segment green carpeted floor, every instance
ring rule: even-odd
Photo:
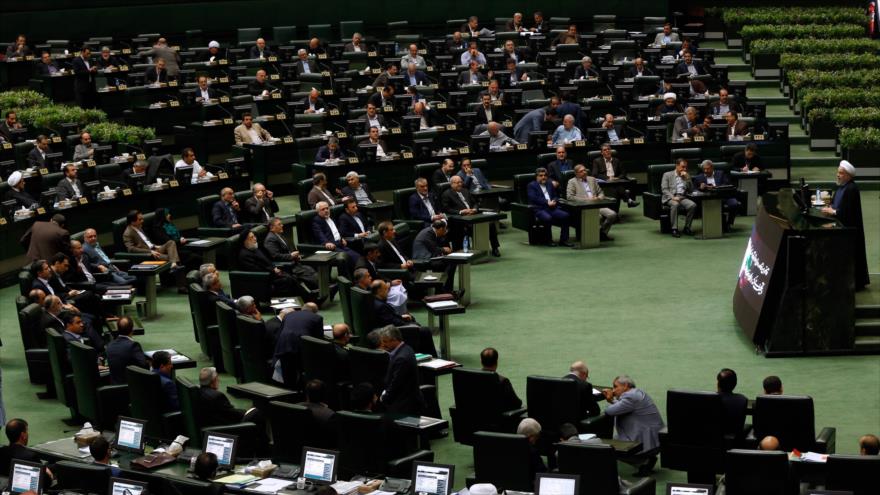
[[[591,251],[526,246],[526,233],[512,229],[501,230],[502,259],[473,268],[473,303],[466,314],[451,317],[453,358],[466,366],[478,366],[480,349],[495,346],[500,352],[499,372],[509,377],[521,398],[525,399],[525,379],[532,374],[563,376],[573,360],[586,360],[594,384],[610,384],[615,374],[629,374],[656,402],[665,416],[665,394],[671,388],[714,390],[716,372],[723,367],[735,368],[739,376],[738,391],[750,397],[761,392],[761,380],[772,373],[781,376],[786,393],[811,395],[816,401],[816,427],[837,426],[837,451],[843,453],[856,453],[858,436],[867,432],[880,433],[880,359],[876,356],[768,359],[758,355],[737,327],[731,308],[734,285],[753,218],[739,218],[736,231],[724,239],[707,241],[659,235],[656,222],[644,218],[640,209],[625,210],[625,221],[611,231],[616,240]],[[34,394],[42,389],[28,383],[13,302],[18,287],[0,289],[0,334],[2,341],[3,393],[8,417],[25,417],[31,424],[31,443],[37,443],[65,435],[67,410],[55,401],[39,401]],[[167,290],[159,293],[160,318],[145,323],[146,335],[138,338],[146,349],[171,347],[198,357],[186,297]],[[863,194],[870,271],[880,273],[880,200],[875,190]],[[454,443],[450,437],[433,443],[437,461],[457,464],[456,488],[473,469],[471,449]],[[441,405],[445,415],[452,400],[451,380],[445,376],[439,383]],[[683,473],[658,469],[658,493],[663,493],[664,481],[685,479]],[[342,320],[338,303],[322,311],[327,323]],[[282,197],[282,212],[293,211],[295,200]],[[628,477],[633,469],[621,465],[621,474]],[[423,311],[416,311],[417,319],[428,320]],[[195,377],[195,370],[184,370],[183,375]]]

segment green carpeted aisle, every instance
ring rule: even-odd
[[[594,384],[609,385],[615,375],[627,373],[654,398],[665,417],[665,395],[668,388],[714,390],[717,370],[729,366],[739,373],[738,391],[750,397],[759,393],[763,377],[775,373],[782,378],[786,393],[811,395],[816,401],[816,426],[837,426],[837,452],[856,453],[858,436],[867,432],[880,433],[880,359],[876,356],[781,359],[766,359],[756,353],[737,328],[731,309],[732,292],[753,218],[738,218],[736,231],[724,239],[708,241],[659,235],[656,222],[643,217],[640,208],[625,211],[625,222],[611,230],[616,240],[591,251],[526,246],[526,233],[512,229],[501,230],[502,259],[473,268],[473,304],[465,314],[451,317],[453,358],[466,366],[478,366],[480,349],[492,345],[500,351],[499,372],[509,377],[521,398],[525,399],[525,379],[532,374],[563,376],[572,360],[586,360]],[[55,401],[39,401],[34,394],[42,389],[28,384],[13,301],[18,287],[0,289],[0,334],[2,341],[3,394],[8,417],[25,417],[31,424],[31,443],[37,443],[65,435],[67,410]],[[147,334],[138,338],[146,349],[171,347],[198,357],[186,297],[167,291],[160,292],[160,318],[145,323]],[[870,272],[880,272],[880,200],[876,191],[863,192]],[[471,449],[454,443],[451,437],[433,443],[437,461],[458,465],[456,488],[472,470]],[[439,383],[441,406],[446,414],[452,399],[451,380],[445,376]],[[683,473],[658,469],[658,493],[664,492],[665,481],[685,479]],[[323,311],[326,323],[342,320],[338,303]],[[292,211],[294,198],[282,198],[282,212]],[[630,476],[632,468],[621,465],[621,475]],[[415,313],[423,323],[428,319],[422,310]],[[196,370],[184,370],[183,374],[194,378]]]

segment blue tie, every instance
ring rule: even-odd
[[[238,222],[237,217],[234,211],[230,205],[228,204],[227,203],[227,208],[229,212],[232,219],[232,223],[235,224],[239,223]]]

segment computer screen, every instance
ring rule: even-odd
[[[117,449],[140,454],[144,452],[144,436],[143,434],[146,421],[138,419],[124,417],[120,416],[117,425],[116,443]]]
[[[808,490],[806,495],[853,495],[853,491],[840,491],[834,490],[836,491],[818,490]]]
[[[18,460],[14,460],[11,466],[8,490],[12,493],[24,493],[30,491],[40,494],[42,489],[41,483],[43,467],[40,464]]]
[[[142,482],[118,478],[111,478],[109,485],[108,495],[141,495],[146,492],[147,484]]]
[[[324,484],[329,484],[335,482],[337,469],[337,461],[339,453],[334,451],[305,447],[304,446],[301,465],[301,476],[313,482]]]
[[[578,495],[579,491],[579,476],[575,475],[547,474],[539,474],[536,476],[535,489],[535,495]]]
[[[667,495],[713,495],[713,487],[709,485],[691,484],[679,483],[667,483]]]
[[[454,466],[421,462],[415,462],[413,468],[413,479],[414,491],[416,495],[450,495],[454,478]]]
[[[236,436],[217,433],[207,433],[205,436],[203,451],[214,453],[217,457],[219,467],[230,467],[235,465],[235,453],[237,440]]]

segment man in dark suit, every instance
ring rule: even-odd
[[[341,230],[330,215],[329,203],[321,201],[316,204],[317,215],[312,222],[312,230],[313,238],[317,243],[321,244],[328,250],[341,252],[348,256],[347,265],[350,273],[353,269],[360,255],[350,247],[341,232]]]
[[[39,169],[46,166],[46,154],[50,153],[49,144],[49,138],[44,135],[38,135],[35,140],[35,147],[27,154],[27,160],[28,168]]]
[[[235,307],[235,300],[225,293],[222,287],[222,282],[217,271],[208,273],[202,277],[202,286],[208,294],[208,299],[212,305],[219,301],[222,302],[231,307]]]
[[[717,392],[721,399],[724,416],[724,435],[731,435],[735,438],[740,439],[744,436],[744,426],[747,412],[748,400],[744,395],[734,392],[737,382],[737,376],[734,370],[727,368],[723,368],[717,375]]]
[[[249,221],[256,224],[266,224],[273,218],[275,213],[279,211],[278,205],[274,198],[273,192],[269,190],[261,183],[257,183],[252,187],[253,196],[249,198],[245,201],[245,210],[248,216]]]
[[[837,173],[837,189],[833,196],[831,206],[822,209],[823,214],[835,216],[844,226],[855,230],[855,235],[853,240],[851,257],[854,264],[854,278],[856,291],[862,290],[870,283],[867,262],[865,242],[865,235],[859,189],[855,182],[856,170],[854,166],[846,160],[842,160],[839,165]]]
[[[319,91],[313,87],[310,91],[308,96],[302,100],[304,109],[303,112],[307,114],[321,113],[325,108],[325,103],[323,99],[319,97]]]
[[[459,74],[458,81],[459,86],[479,84],[486,80],[486,76],[479,71],[479,63],[475,60],[470,60],[468,70],[463,71]]]
[[[288,380],[298,380],[298,369],[284,369],[285,366],[299,366],[299,355],[301,348],[301,337],[306,335],[316,338],[323,338],[323,317],[318,314],[318,306],[312,303],[306,303],[302,310],[287,314],[283,320],[274,351],[273,359],[275,363],[275,374],[273,378],[280,382],[284,383]],[[295,386],[296,382],[288,386]]]
[[[513,15],[512,19],[508,20],[506,23],[506,32],[520,32],[526,30],[526,29],[523,23],[523,15],[518,12]]]
[[[297,53],[298,60],[296,61],[295,66],[296,75],[319,73],[320,70],[314,60],[310,60],[307,50],[300,48]]]
[[[221,96],[220,92],[208,85],[208,78],[204,75],[200,75],[197,80],[196,101],[202,103],[209,103],[213,100],[218,100]]]
[[[0,468],[5,473],[9,473],[11,461],[14,459],[39,463],[41,460],[37,453],[27,448],[29,437],[29,424],[23,419],[16,418],[8,421],[5,426],[5,433],[9,442],[8,445],[0,447]],[[51,478],[51,470],[46,474]]]
[[[433,221],[430,225],[418,233],[413,243],[412,252],[412,259],[416,261],[430,262],[430,266],[432,270],[445,271],[447,275],[447,280],[444,289],[447,292],[451,292],[455,273],[456,265],[451,263],[445,263],[441,260],[429,261],[433,258],[436,258],[451,253],[452,249],[446,240],[447,228],[446,220],[442,219],[438,219]]]
[[[606,181],[605,187],[611,195],[626,202],[630,208],[636,207],[640,204],[633,199],[629,190],[622,186],[614,185],[614,179],[627,178],[626,171],[623,165],[618,158],[613,157],[611,145],[606,143],[601,146],[601,156],[593,160],[591,175],[596,178],[601,180]]]
[[[494,121],[496,117],[500,117],[500,112],[496,113],[495,107],[492,105],[491,96],[487,94],[483,94],[481,97],[481,105],[476,110],[476,119],[477,127],[476,125],[472,133],[480,133],[487,129],[488,123]]]
[[[41,59],[39,63],[37,63],[37,69],[38,75],[46,77],[54,75],[60,73],[60,70],[56,64],[52,61],[51,56],[48,52],[43,52],[41,55]]]
[[[316,153],[315,162],[318,163],[324,162],[330,160],[346,160],[346,153],[340,148],[338,139],[334,136],[331,136],[328,140],[326,145],[321,146]]]
[[[251,47],[249,52],[250,58],[255,59],[263,59],[268,58],[275,55],[266,45],[264,38],[259,38],[255,41],[255,45]]]
[[[117,335],[115,339],[109,343],[106,347],[107,358],[109,362],[110,374],[111,379],[114,384],[123,384],[127,383],[126,375],[125,371],[127,366],[132,365],[145,369],[149,369],[146,356],[143,351],[141,345],[132,338],[132,334],[134,326],[132,320],[127,316],[123,316],[117,322]]]
[[[225,227],[237,230],[242,228],[242,224],[238,216],[241,212],[240,206],[234,197],[234,191],[228,187],[224,187],[220,193],[220,199],[212,206],[212,223],[214,227]]]
[[[548,164],[548,175],[555,189],[558,189],[567,182],[564,178],[564,172],[573,171],[574,165],[571,160],[567,159],[567,152],[564,146],[558,146],[555,151],[556,159]]]
[[[343,187],[342,192],[343,197],[349,197],[355,199],[358,205],[360,205],[376,203],[376,200],[369,190],[367,184],[361,184],[359,174],[354,171],[349,171],[345,177],[347,186]]]
[[[740,106],[732,100],[727,89],[721,88],[719,91],[719,99],[709,106],[711,114],[719,116],[725,114],[730,111],[740,112],[741,110]]]
[[[584,56],[581,61],[581,65],[576,68],[574,75],[574,79],[600,78],[599,72],[593,67],[591,58],[588,56]]]
[[[371,127],[376,127],[380,129],[386,127],[386,120],[384,116],[378,112],[379,106],[370,101],[366,106],[366,111],[362,120],[364,124],[364,129],[367,130]]]
[[[432,188],[435,188],[441,184],[449,183],[451,179],[455,174],[455,163],[452,159],[446,158],[442,163],[440,168],[435,171],[432,176]]]
[[[198,406],[201,414],[198,419],[201,427],[222,426],[236,424],[245,420],[246,414],[256,410],[246,411],[235,408],[224,393],[219,390],[219,375],[214,367],[205,367],[199,371],[199,389]]]
[[[731,110],[725,114],[725,118],[727,125],[725,132],[726,139],[732,141],[740,140],[741,138],[749,133],[748,125],[738,119],[737,111]]]
[[[379,398],[389,413],[401,413],[418,416],[425,408],[424,399],[419,388],[417,363],[414,351],[404,343],[400,331],[393,326],[389,325],[380,329],[380,348],[390,353],[389,365],[384,379],[384,389]]]
[[[440,220],[445,217],[431,192],[429,191],[428,182],[425,178],[420,178],[415,180],[416,192],[411,195],[408,201],[408,209],[410,217],[414,220],[422,220],[425,227],[430,226],[433,221]]]
[[[606,130],[608,142],[616,143],[627,138],[626,130],[625,126],[614,123],[614,115],[609,113],[605,115],[605,118],[602,123],[601,127]]]
[[[64,168],[64,178],[61,179],[56,186],[56,201],[60,201],[68,199],[75,199],[87,197],[88,191],[81,181],[77,178],[78,172],[76,165],[72,164],[67,164]]]
[[[545,168],[541,167],[536,170],[536,179],[527,185],[527,194],[530,208],[534,213],[537,220],[546,225],[557,224],[561,229],[558,245],[568,247],[574,246],[569,241],[569,214],[558,207],[559,196],[557,190],[548,179],[548,174]]]
[[[478,202],[464,186],[464,180],[459,175],[454,175],[450,180],[450,188],[443,193],[441,198],[441,202],[444,213],[451,215],[471,216],[479,213],[479,206]],[[489,232],[492,256],[500,257],[499,245],[500,246],[497,236],[497,231],[494,221],[489,226]],[[461,242],[465,235],[472,235],[467,228],[462,227],[456,232],[455,237]]]
[[[589,416],[595,416],[600,414],[600,409],[593,394],[593,387],[588,380],[589,376],[589,370],[583,361],[575,361],[570,367],[569,373],[561,378],[574,381],[578,384],[579,410],[584,413],[584,417]]]
[[[411,270],[413,266],[412,260],[407,257],[396,241],[396,231],[392,222],[388,221],[383,221],[376,227],[380,238],[378,246],[380,258],[378,264],[379,268],[400,269]]]
[[[520,408],[522,405],[522,401],[517,395],[509,379],[497,372],[499,354],[497,350],[491,347],[487,347],[481,351],[480,358],[482,370],[495,373],[500,383],[500,402],[499,406],[502,411],[508,411]]]
[[[21,129],[22,125],[17,120],[17,115],[15,111],[10,110],[5,113],[5,120],[0,125],[0,136],[8,142],[10,143],[14,142],[13,134],[15,130]]]
[[[95,75],[97,71],[97,65],[90,64],[90,49],[85,46],[81,48],[80,56],[74,58],[72,62],[72,66],[75,77],[75,93],[77,104],[84,108],[94,108],[97,96],[95,82]]]
[[[634,65],[629,71],[628,77],[632,78],[644,76],[649,76],[654,75],[650,69],[646,67],[645,60],[639,57],[634,60]]]
[[[701,164],[702,173],[693,178],[694,187],[701,191],[710,191],[716,187],[731,185],[727,176],[723,171],[718,170],[714,170],[714,166],[711,160],[704,160]],[[724,230],[728,231],[732,228],[739,205],[739,203],[734,197],[723,199],[722,207],[726,220],[724,223]]]
[[[167,83],[169,80],[169,76],[166,67],[165,59],[161,58],[157,58],[154,67],[146,70],[144,74],[144,81],[146,85],[152,84]]]
[[[332,427],[332,423],[335,413],[326,403],[327,397],[326,387],[323,381],[316,379],[306,382],[305,389],[306,401],[300,404],[309,409],[320,431],[316,438],[323,438],[330,439],[329,442],[334,444],[335,432]]]
[[[313,290],[318,288],[318,280],[316,271],[312,267],[300,263],[301,258],[300,254],[295,245],[288,244],[284,237],[284,227],[281,219],[276,217],[269,222],[269,232],[263,242],[263,246],[270,259],[274,262],[281,262],[290,264],[284,267],[298,282]]]
[[[338,219],[339,229],[343,238],[353,238],[352,247],[358,246],[363,247],[363,239],[370,235],[372,232],[370,223],[364,215],[358,211],[358,202],[353,198],[349,197],[344,202],[344,210]]]
[[[270,93],[276,91],[275,87],[267,82],[268,78],[266,70],[260,68],[255,75],[255,79],[251,81],[248,87],[248,93],[254,96],[268,97]]]
[[[361,34],[356,32],[357,33],[353,33],[351,41],[344,45],[344,52],[365,52],[369,51],[368,47],[363,43],[363,39]]]
[[[174,412],[180,410],[179,398],[177,387],[173,379],[173,364],[170,354],[166,351],[159,351],[153,352],[152,359],[152,371],[159,375],[161,387],[164,397],[162,412]]]
[[[693,59],[693,55],[689,52],[684,52],[683,60],[677,67],[676,72],[679,77],[686,76],[690,77],[691,76],[704,75],[707,73],[702,63]]]
[[[16,170],[17,171],[12,172],[7,179],[7,183],[10,187],[2,199],[6,201],[14,200],[16,202],[14,207],[15,209],[26,208],[30,208],[38,204],[38,201],[25,190],[25,180],[21,172]]]
[[[463,39],[461,31],[455,31],[452,35],[447,41],[447,51],[454,55],[463,51],[467,49],[467,41]]]
[[[372,104],[378,108],[383,108],[386,106],[394,106],[394,96],[395,88],[393,84],[386,84],[386,85],[382,87],[382,91],[378,91],[372,94],[368,99],[368,103]]]
[[[416,64],[410,63],[403,75],[405,86],[425,86],[430,85],[430,81],[427,75],[422,71],[417,68]]]
[[[388,82],[391,77],[398,75],[399,71],[397,64],[392,62],[387,64],[386,69],[374,80],[372,85],[374,88],[385,87],[389,86]],[[374,93],[371,97],[374,96],[379,93]]]
[[[764,166],[758,154],[758,147],[753,142],[746,145],[744,150],[735,154],[732,159],[732,170],[747,172],[749,171],[758,172],[764,170]]]
[[[271,290],[273,295],[283,296],[296,295],[306,300],[315,300],[315,296],[309,288],[300,283],[290,275],[275,265],[264,252],[260,250],[256,236],[253,231],[247,231],[240,234],[243,240],[238,255],[238,263],[241,270],[266,273],[270,275]]]

